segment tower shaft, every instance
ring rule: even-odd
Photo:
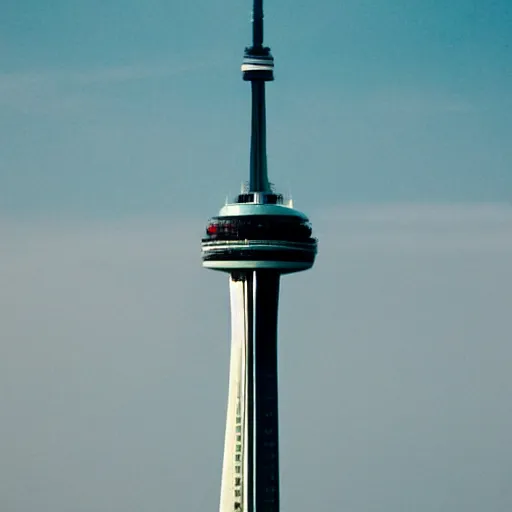
[[[277,325],[279,282],[279,273],[270,271],[250,271],[231,276],[230,283],[232,326],[232,339],[228,407],[222,480],[220,512],[230,512],[238,510],[250,512],[279,512],[279,466],[278,411],[277,344]]]
[[[269,182],[267,164],[265,83],[273,80],[274,61],[269,48],[263,45],[263,0],[253,0],[253,33],[252,46],[246,48],[242,66],[243,80],[251,82],[251,136],[249,190],[244,187],[233,203],[227,203],[216,216],[209,220],[202,243],[203,267],[230,273],[231,327],[231,353],[229,391],[221,490],[220,512],[279,512],[279,453],[277,327],[280,276],[309,269],[313,265],[317,251],[317,240],[312,237],[312,229],[307,216],[293,208],[291,203],[285,204],[282,195],[275,192]]]

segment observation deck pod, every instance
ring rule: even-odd
[[[244,81],[274,81],[274,59],[268,47],[249,47],[245,49],[243,63],[241,67]]]
[[[209,220],[205,236],[202,240],[202,258],[204,267],[227,272],[233,272],[237,270],[254,270],[263,269],[274,270],[283,274],[306,270],[312,267],[317,253],[317,240],[312,237],[312,229],[308,219],[304,214],[282,203],[282,196],[271,193],[256,193],[250,192],[240,194],[236,203],[228,204],[223,207],[218,216]]]

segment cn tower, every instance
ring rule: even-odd
[[[231,352],[228,402],[220,503],[220,512],[279,512],[278,366],[277,353],[277,323],[280,275],[309,269],[313,265],[317,250],[317,240],[312,237],[312,229],[307,217],[283,200],[283,196],[275,191],[269,182],[267,169],[265,83],[273,80],[274,61],[269,48],[263,45],[263,11],[262,0],[254,0],[252,25],[253,31],[253,44],[245,49],[242,67],[243,79],[251,83],[252,99],[250,166],[249,182],[233,202],[224,206],[217,215],[209,220],[202,243],[202,259],[204,267],[230,273],[231,329]]]

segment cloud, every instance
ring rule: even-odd
[[[475,104],[460,94],[449,93],[445,91],[419,88],[412,89],[402,88],[386,88],[376,91],[368,96],[366,105],[370,109],[380,111],[384,113],[390,114],[394,113],[422,115],[429,114],[462,114],[473,113],[477,110]]]
[[[342,207],[310,215],[321,243],[317,265],[312,271],[283,278],[280,319],[281,461],[283,507],[303,512],[325,506],[356,511],[410,509],[420,511],[507,511],[512,503],[506,472],[512,455],[508,441],[512,423],[509,399],[512,389],[509,309],[512,280],[510,272],[512,214],[508,205],[370,205]],[[147,217],[105,222],[3,220],[0,224],[2,251],[0,306],[0,404],[3,419],[0,425],[0,501],[5,511],[43,510],[68,511],[200,510],[218,505],[229,350],[228,288],[226,275],[201,270],[199,252],[203,220]]]
[[[109,87],[147,80],[160,80],[191,73],[219,65],[219,59],[214,57],[210,59],[204,57],[200,59],[191,59],[184,61],[164,62],[152,64],[134,64],[82,70],[78,69],[48,70],[31,70],[23,72],[8,72],[0,73],[0,107],[14,109],[23,113],[42,113],[71,110],[78,105],[84,107],[85,93],[98,87]]]
[[[494,203],[462,204],[401,204],[367,205],[349,205],[342,208],[328,209],[318,213],[318,217],[329,234],[336,228],[340,234],[336,241],[345,245],[345,250],[359,251],[364,247],[372,246],[379,250],[400,251],[405,250],[427,254],[438,252],[442,253],[467,250],[473,253],[503,251],[507,253],[512,251],[512,206],[505,203]]]
[[[23,86],[32,87],[50,87],[65,84],[71,84],[79,86],[85,86],[95,84],[111,84],[135,81],[151,78],[165,77],[204,67],[206,63],[193,62],[188,64],[168,62],[154,65],[126,65],[84,70],[50,70],[4,73],[0,73],[0,87],[6,90],[12,90]]]

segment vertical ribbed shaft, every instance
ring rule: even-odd
[[[251,144],[250,163],[250,178],[249,187],[251,191],[260,192],[270,191],[268,178],[266,144],[266,124],[265,101],[265,81],[256,80],[251,82],[252,98]]]
[[[277,326],[279,283],[279,273],[256,271],[253,273],[254,287],[255,359],[254,370],[255,408],[255,497],[257,512],[279,512],[279,457],[278,434],[278,391]]]
[[[279,283],[279,273],[267,271],[248,271],[230,279],[232,326],[232,341],[227,421],[220,507],[220,512],[279,512],[279,455],[278,432],[277,324]]]
[[[247,498],[245,487],[245,482],[251,478],[251,474],[247,474],[247,456],[251,457],[252,450],[247,450],[247,440],[253,437],[247,429],[248,425],[253,422],[252,418],[247,418],[247,396],[248,379],[247,372],[248,338],[247,333],[252,331],[250,317],[245,306],[247,293],[245,281],[232,279],[230,283],[231,319],[231,348],[228,401],[226,427],[221,489],[220,512],[232,512],[236,510],[248,510],[243,504]]]
[[[245,343],[247,352],[245,372],[247,376],[246,381],[246,401],[247,405],[246,414],[247,421],[245,430],[247,437],[245,456],[246,466],[246,480],[244,485],[246,500],[246,506],[243,512],[256,512],[253,483],[255,478],[254,454],[255,448],[254,439],[255,431],[254,404],[255,400],[254,377],[254,367],[255,363],[254,352],[255,345],[254,328],[254,283],[250,276],[245,276],[245,293],[244,314],[246,318],[246,338]],[[236,314],[240,312],[232,312],[232,314]]]

